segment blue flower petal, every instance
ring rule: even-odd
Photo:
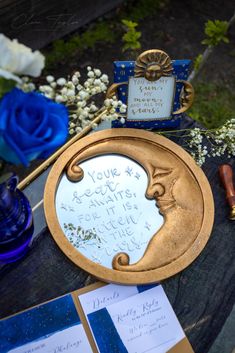
[[[0,156],[10,162],[16,164],[20,162],[26,165],[34,158],[45,158],[66,141],[68,132],[68,113],[67,109],[64,105],[56,103],[35,92],[26,93],[16,88],[4,96],[0,102]]]

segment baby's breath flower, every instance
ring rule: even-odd
[[[60,103],[64,101],[62,96],[61,95],[57,95],[55,99],[56,101],[56,102]]]
[[[50,85],[52,88],[56,88],[57,84],[57,83],[53,81],[53,82],[50,83]]]
[[[72,81],[68,81],[66,85],[67,87],[67,88],[71,89],[75,89],[75,87]]]
[[[94,69],[94,72],[97,77],[101,76],[101,71],[98,69]]]
[[[103,83],[101,81],[101,84],[99,86],[102,92],[105,92],[107,88],[107,86]]]
[[[79,83],[79,79],[75,76],[73,76],[72,79],[73,84],[76,85]]]
[[[83,87],[80,83],[79,86],[78,84],[76,88],[78,91],[83,89]]]
[[[94,81],[94,85],[96,85],[100,86],[101,82],[101,80],[99,79],[95,79]]]
[[[75,95],[75,91],[72,89],[68,89],[67,94],[67,96],[72,97]]]
[[[127,109],[127,106],[124,104],[123,103],[120,107],[119,111],[121,112],[119,113],[126,113]]]
[[[63,87],[61,91],[62,96],[63,95],[67,95],[68,90],[67,87]]]
[[[77,71],[73,74],[73,78],[74,77],[80,78],[81,76],[80,72],[78,71]]]
[[[63,95],[62,94],[63,102],[66,102],[68,99],[67,95]]]
[[[198,165],[201,166],[204,164],[207,157],[221,157],[227,154],[228,158],[235,157],[235,119],[231,118],[233,119],[228,120],[224,125],[219,128],[210,130],[206,130],[198,128],[192,129],[189,133],[189,137],[188,146],[190,147],[192,156],[195,160]],[[202,144],[207,141],[208,146]]]
[[[25,83],[29,82],[29,77],[28,76],[24,76],[23,78],[22,76],[22,81]]]
[[[19,85],[19,88],[23,90],[25,92],[33,92],[35,89],[36,88],[34,83],[30,82],[26,82],[24,83]]]
[[[79,92],[79,96],[82,100],[86,99],[89,95],[85,90],[83,90]]]
[[[81,76],[79,71],[77,71],[70,77],[66,78],[62,77],[56,79],[51,75],[46,76],[46,84],[39,86],[40,93],[51,99],[54,99],[56,102],[61,103],[68,107],[69,113],[69,134],[79,133],[84,127],[91,123],[94,128],[95,124],[91,122],[93,121],[98,108],[95,103],[91,99],[95,94],[106,92],[109,80],[107,75],[102,73],[99,69],[96,68],[92,69],[89,65],[87,68],[87,77],[83,82],[79,81]],[[126,113],[126,106],[115,97],[105,100],[105,106],[107,111],[103,118],[108,120],[119,119],[120,113]],[[26,77],[21,85],[21,88],[27,91],[34,90],[35,88],[32,83],[30,84],[29,79]]]
[[[105,74],[103,74],[100,78],[102,82],[107,83],[109,82],[108,76]]]
[[[95,75],[93,71],[89,71],[87,75],[88,77],[93,78]]]
[[[101,93],[102,91],[101,87],[98,86],[94,89],[96,89],[96,93]]]
[[[113,108],[117,108],[118,106],[118,101],[114,100],[113,100],[112,104]]]
[[[110,106],[110,102],[111,100],[107,98],[107,99],[104,100],[104,104],[106,107]]]
[[[50,75],[49,74],[46,78],[47,82],[50,83],[51,83],[55,80],[54,76]]]
[[[60,86],[64,86],[66,83],[66,79],[61,77],[62,78],[57,79],[57,84]]]
[[[95,104],[91,104],[90,108],[90,112],[96,112],[98,109]]]

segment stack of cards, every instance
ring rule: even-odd
[[[15,353],[58,353],[62,352],[77,353],[88,353],[92,352],[109,353],[164,353],[169,352],[194,353],[165,294],[161,285],[137,286],[104,285],[99,283],[54,300],[0,322],[0,351],[4,353],[8,352]]]
[[[6,353],[67,353],[92,353],[92,351],[83,326],[80,319],[71,294],[62,297],[35,307],[11,317],[0,321],[0,353]]]
[[[135,286],[127,287],[115,285],[109,285],[78,296],[78,297],[87,320],[96,344],[100,353],[120,352],[121,353],[163,353],[167,352],[179,342],[185,339],[185,335],[171,306],[167,298],[161,285],[155,286]],[[186,352],[193,352],[189,344],[189,348]]]

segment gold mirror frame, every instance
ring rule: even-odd
[[[201,168],[197,166],[191,156],[180,147],[166,138],[153,133],[136,129],[111,129],[92,134],[75,143],[64,152],[54,164],[47,179],[44,196],[44,205],[47,224],[54,239],[63,252],[79,267],[104,281],[125,284],[142,284],[158,282],[181,271],[195,260],[207,243],[212,229],[214,217],[214,203],[210,186]],[[81,162],[93,157],[108,154],[116,154],[125,156],[139,163],[146,170],[148,177],[148,185],[145,196],[150,199],[155,199],[160,211],[164,217],[164,224],[157,233],[153,235],[142,258],[134,264],[129,265],[128,254],[124,253],[117,254],[113,260],[113,269],[109,269],[90,260],[84,256],[68,241],[61,228],[58,221],[55,206],[56,191],[62,175],[65,171],[69,179],[74,182],[79,182],[83,176],[83,172],[79,166]]]

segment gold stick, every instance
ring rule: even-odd
[[[99,124],[101,120],[103,115],[107,114],[107,109],[103,107],[98,111],[99,115],[95,117],[91,123],[87,126],[79,133],[72,138],[47,159],[37,168],[18,184],[18,189],[22,190],[39,175],[51,165],[65,150],[78,140],[88,134],[92,129],[92,125],[95,124]]]

